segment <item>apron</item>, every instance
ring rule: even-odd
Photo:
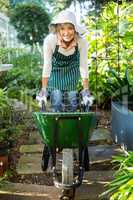
[[[52,68],[50,76],[48,82],[47,90],[50,92],[54,90],[68,91],[72,91],[77,90],[77,85],[79,81],[80,77],[80,68],[79,70],[80,62],[80,54],[78,48],[78,46],[75,47],[75,51],[72,55],[66,56],[58,52],[59,47],[57,44],[56,47],[52,57]]]

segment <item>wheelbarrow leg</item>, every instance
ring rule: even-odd
[[[89,171],[90,167],[89,153],[88,148],[89,147],[85,147],[84,150],[84,167],[85,171]]]
[[[49,147],[46,145],[44,145],[43,153],[42,156],[42,160],[41,165],[42,171],[46,171],[48,167],[49,160],[50,156]]]
[[[43,171],[46,171],[48,167],[50,156],[52,157],[52,163],[51,163],[53,168],[54,167],[56,166],[56,148],[51,148],[46,145],[44,145],[43,153],[42,157],[42,161],[41,166]]]
[[[83,167],[85,171],[88,171],[89,169],[89,155],[88,148],[86,147],[81,147],[79,150],[79,167]]]
[[[50,148],[50,153],[52,157],[52,164],[51,162],[52,166],[52,167],[56,167],[56,147],[52,147],[54,148]]]

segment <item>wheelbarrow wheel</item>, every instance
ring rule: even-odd
[[[64,190],[66,189],[62,190],[62,195],[60,196],[60,200],[74,200],[75,194],[75,188],[71,188],[71,189]]]
[[[66,196],[62,196],[61,198],[60,196],[60,200],[72,200],[70,198]]]
[[[50,155],[49,149],[47,145],[44,145],[44,147],[43,152],[41,165],[42,171],[46,171],[47,170],[49,161]]]
[[[84,152],[84,167],[85,171],[89,171],[90,167],[89,158],[89,154],[88,149],[89,148],[85,147]]]

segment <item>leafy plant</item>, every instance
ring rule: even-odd
[[[8,184],[7,183],[7,176],[8,176],[6,172],[4,175],[5,176],[0,177],[0,188],[4,185]]]
[[[6,85],[8,91],[8,95],[13,98],[20,98],[21,92],[21,91],[25,91],[28,95],[33,96],[35,96],[37,91],[39,90],[41,81],[41,67],[40,69],[41,61],[41,56],[37,52],[33,53],[26,52],[24,53],[23,53],[17,57],[14,57],[11,61],[12,65],[13,63],[13,68],[8,72],[7,72],[6,76],[3,81],[7,84]]]
[[[10,122],[8,125],[9,126],[7,126],[3,129],[0,130],[0,144],[4,144],[2,143],[7,144],[9,144],[9,147],[12,142],[16,142],[15,141],[19,135],[20,129],[15,126],[14,128]]]
[[[11,7],[15,8],[14,7],[18,4],[27,3],[33,3],[33,0],[9,0]],[[45,4],[43,0],[34,0],[34,4],[35,3],[42,6]]]
[[[12,58],[17,56],[23,53],[21,52],[24,52],[24,49],[20,48],[0,48],[0,64],[5,64],[10,63]]]
[[[109,194],[110,194],[110,200],[132,200],[133,198],[133,152],[127,152],[127,154],[126,155],[122,155],[116,156],[113,158],[113,162],[117,164],[119,168],[115,175],[115,179],[107,185],[109,189],[102,194],[101,196],[103,196]]]
[[[106,92],[108,92],[109,96],[115,101],[117,101],[121,103],[124,99],[126,96],[127,102],[128,100],[129,108],[132,109],[133,109],[133,105],[131,104],[133,97],[133,86],[131,82],[129,76],[130,78],[129,73],[131,73],[131,70],[128,68],[127,67],[123,76],[119,74],[120,73],[115,70],[109,70],[110,78],[108,78],[106,84],[105,82],[106,88]]]
[[[4,90],[0,88],[0,116],[5,116],[6,115],[7,117],[10,112],[10,101],[8,97],[6,95],[6,91],[4,91]]]
[[[5,91],[1,89],[0,90],[0,143],[2,142],[6,142],[6,139],[8,139],[4,137],[6,137],[5,131],[4,131],[10,122],[11,110],[9,98],[7,96]]]
[[[19,133],[19,131],[17,127],[13,125],[12,118],[12,108],[11,101],[8,97],[6,91],[4,91],[4,90],[0,88],[0,144],[7,144],[14,140],[18,135]]]
[[[106,4],[103,9],[99,16],[91,16],[86,18],[85,22],[88,28],[89,32],[87,37],[89,44],[88,59],[89,57],[89,74],[90,86],[91,90],[96,97],[98,104],[106,106],[108,102],[107,100],[111,98],[110,93],[108,89],[112,86],[108,84],[108,88],[106,83],[107,79],[114,78],[114,75],[110,73],[110,70],[113,70],[119,73],[120,77],[123,77],[125,72],[126,68],[131,68],[132,64],[132,40],[133,28],[132,24],[133,20],[132,14],[133,9],[133,5],[124,1],[119,6],[119,17],[118,14],[118,4],[113,2]]]
[[[30,52],[26,50],[16,49],[16,53],[14,48],[13,54],[10,55],[10,61],[13,65],[13,67],[10,71],[6,72],[6,76],[1,76],[0,82],[1,88],[5,88],[6,85],[6,92],[9,98],[17,99],[21,101],[25,104],[26,104],[28,110],[31,110],[32,108],[37,109],[37,106],[35,101],[33,100],[38,92],[40,88],[41,84],[41,71],[42,71],[41,67],[42,63],[42,59],[41,54],[37,51],[33,53],[30,53]],[[3,52],[9,52],[11,51],[7,49]]]
[[[0,9],[2,13],[8,14],[9,8],[9,1],[7,0],[0,0]]]

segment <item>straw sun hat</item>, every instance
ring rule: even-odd
[[[51,23],[50,22],[49,28],[50,32],[51,32],[55,33],[56,31],[56,25],[59,24],[66,23],[70,23],[74,25],[75,29],[75,30],[79,35],[83,35],[86,31],[86,29],[82,26],[78,24],[77,23],[76,18],[74,13],[68,10],[64,10],[62,11],[56,16],[55,17]]]

